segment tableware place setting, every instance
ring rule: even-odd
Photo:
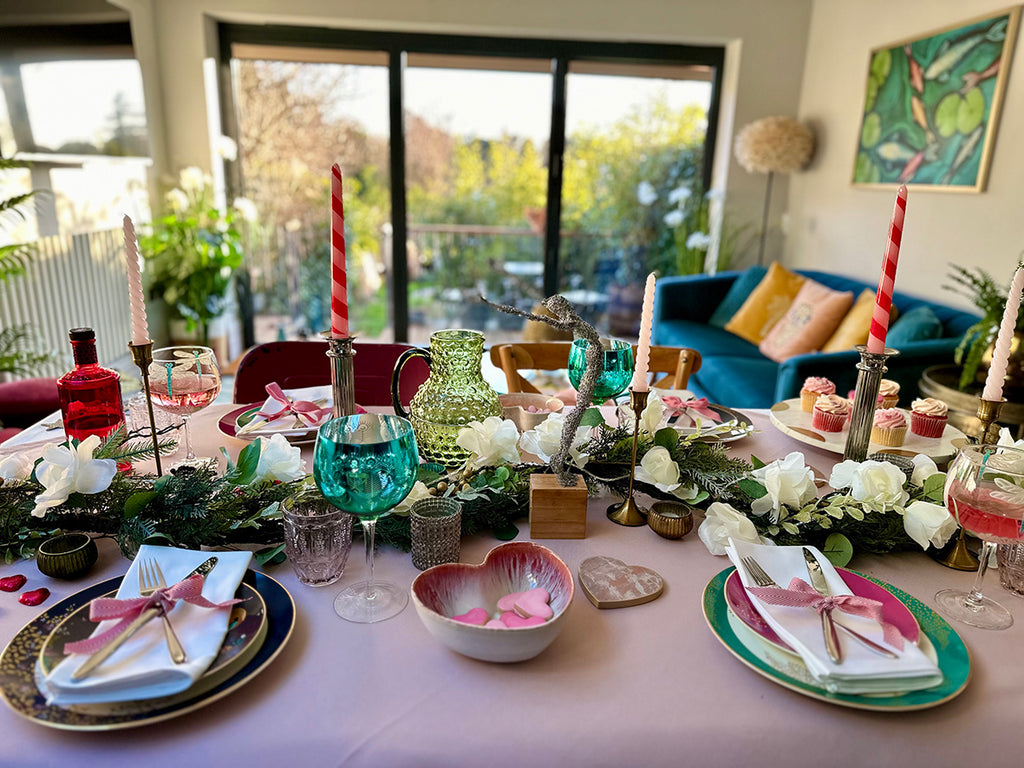
[[[250,441],[260,437],[270,437],[275,434],[281,434],[292,444],[309,444],[315,441],[318,427],[331,417],[333,399],[331,386],[327,385],[289,389],[283,389],[276,383],[267,384],[268,398],[262,403],[249,404],[233,409],[219,420],[218,429],[224,435]],[[366,412],[357,406],[357,412]]]

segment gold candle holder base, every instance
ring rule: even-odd
[[[638,450],[639,428],[640,418],[646,406],[650,391],[636,391],[629,389],[630,407],[634,415],[633,443],[629,482],[626,498],[621,504],[610,506],[607,511],[607,516],[611,521],[623,526],[636,527],[646,525],[647,521],[646,517],[647,512],[636,504],[633,498],[633,484]]]
[[[997,422],[1002,408],[1006,401],[1005,397],[998,400],[988,400],[983,398],[979,398],[979,404],[977,412],[977,417],[982,424],[982,428],[978,438],[979,443],[984,444],[997,442],[999,429],[997,424],[996,430],[994,435],[990,435],[989,433],[993,424]]]
[[[331,362],[331,376],[333,407],[333,419],[356,414],[356,407],[354,389],[354,372],[353,361],[356,353],[353,347],[355,337],[333,337],[329,331],[325,331],[320,335],[327,340],[329,347],[327,354]]]
[[[942,565],[949,568],[962,571],[976,571],[979,567],[979,559],[969,551],[966,545],[966,532],[961,528],[954,544],[941,550],[933,556],[936,561]]]
[[[152,362],[153,342],[149,341],[145,343],[136,345],[129,342],[128,346],[132,356],[133,361],[140,370],[146,402],[153,446],[156,471],[157,476],[162,476],[162,470],[159,444],[156,427],[149,378],[149,367]]]

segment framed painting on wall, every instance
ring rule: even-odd
[[[1019,7],[872,50],[852,183],[859,186],[886,186],[904,183],[931,190],[983,192],[992,156],[998,121],[1020,18]]]

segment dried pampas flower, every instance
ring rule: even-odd
[[[776,172],[789,173],[799,170],[808,163],[814,148],[814,136],[809,128],[795,119],[784,117],[766,117],[748,124],[737,135],[735,143],[735,156],[744,169],[752,173],[763,173]]]

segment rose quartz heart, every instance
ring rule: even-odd
[[[490,619],[488,612],[483,608],[479,607],[475,607],[463,614],[451,617],[453,620],[474,625],[485,625]]]
[[[620,560],[605,556],[596,556],[584,560],[579,566],[579,576],[581,587],[588,598],[597,608],[615,608],[632,606],[652,601],[661,595],[665,586],[663,578],[656,572],[643,566],[628,565]]]
[[[538,626],[545,623],[545,619],[537,616],[533,616],[526,618],[521,617],[514,612],[506,612],[501,615],[501,621],[509,628],[516,628]]]

